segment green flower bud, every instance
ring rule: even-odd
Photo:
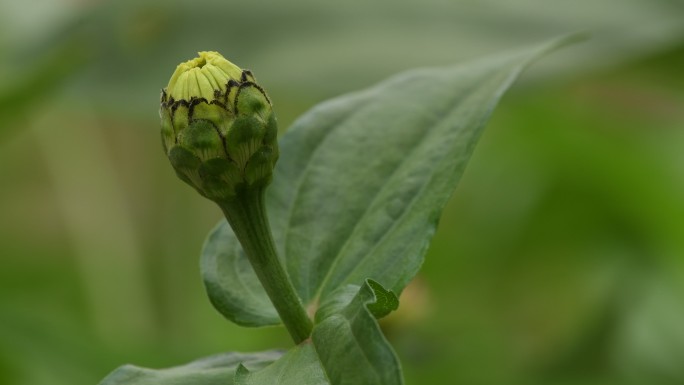
[[[240,189],[264,187],[270,182],[273,169],[278,157],[277,134],[277,124],[269,98],[249,71],[241,69],[215,52],[199,52],[199,56],[177,66],[166,88],[162,90],[160,114],[162,145],[179,178],[192,186],[205,197],[218,202],[232,199]]]

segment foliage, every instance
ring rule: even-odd
[[[158,148],[158,89],[169,77],[159,64],[176,62],[199,49],[219,49],[251,67],[268,88],[283,128],[317,101],[364,86],[396,72],[426,63],[442,65],[574,30],[591,30],[592,40],[539,62],[501,102],[443,215],[418,277],[402,294],[402,307],[381,321],[382,329],[400,357],[407,383],[423,383],[534,384],[683,384],[684,306],[681,273],[684,269],[684,218],[682,157],[684,114],[682,2],[667,0],[586,0],[550,6],[542,0],[446,2],[440,0],[319,3],[306,1],[234,3],[205,0],[190,3],[177,0],[74,2],[61,0],[45,2],[0,2],[0,152],[0,256],[0,385],[66,385],[95,383],[124,361],[158,369],[230,349],[248,352],[288,346],[284,328],[242,328],[221,318],[204,297],[195,256],[218,212],[179,184]],[[64,65],[52,59],[76,41]],[[260,26],[248,34],[240,32],[259,19]],[[41,72],[43,68],[65,68],[69,71]]]
[[[284,264],[302,301],[317,311],[311,337],[265,368],[250,365],[249,356],[236,369],[234,360],[229,360],[220,367],[225,378],[235,369],[235,384],[278,384],[391,385],[404,383],[399,362],[375,320],[398,308],[396,296],[417,273],[444,206],[457,184],[484,126],[501,96],[525,67],[538,56],[566,42],[566,38],[532,48],[505,54],[454,67],[418,70],[399,75],[368,90],[341,97],[322,104],[300,118],[280,141],[282,157],[276,169],[267,202],[275,240]],[[246,326],[276,325],[279,320],[256,276],[247,266],[245,254],[227,224],[221,223],[211,232],[204,249],[202,266],[208,293],[214,305],[229,319]],[[198,365],[163,370],[164,381],[192,379],[198,383],[210,383],[201,361]],[[146,384],[135,373],[149,371],[127,366],[105,379],[101,385]]]

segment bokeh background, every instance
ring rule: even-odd
[[[289,346],[288,336],[279,328],[243,329],[224,321],[208,302],[199,279],[198,256],[205,235],[220,217],[219,211],[175,178],[161,150],[157,112],[159,95],[176,64],[203,50],[218,50],[240,66],[252,69],[271,95],[283,130],[299,115],[323,99],[371,85],[398,71],[418,66],[446,65],[576,31],[590,31],[591,40],[556,53],[536,63],[503,99],[446,211],[420,275],[404,293],[400,310],[381,323],[402,360],[408,384],[531,385],[684,384],[684,1],[672,0],[494,0],[268,1],[0,0],[0,385],[94,385],[112,369],[127,362],[150,367],[168,367],[221,351],[252,351]]]

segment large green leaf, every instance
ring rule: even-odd
[[[244,354],[238,353],[225,353],[203,358],[181,366],[156,370],[129,365],[123,366],[117,369],[100,382],[100,385],[204,385],[230,385],[234,383],[235,373],[239,365],[244,365],[255,370],[264,367],[278,359],[283,354],[277,350],[257,353]]]
[[[376,282],[368,280],[361,286],[350,285],[339,289],[322,304],[317,316],[312,336],[313,345],[308,341],[296,347],[274,363],[261,370],[251,372],[242,366],[237,370],[235,381],[237,385],[321,385],[325,384],[344,385],[401,385],[403,380],[399,362],[394,352],[382,333],[373,314],[385,315],[397,308],[398,302],[394,293],[386,290]]]
[[[309,304],[325,302],[332,291],[349,284],[361,285],[368,276],[399,293],[417,272],[444,206],[457,184],[484,126],[503,93],[530,62],[542,54],[566,42],[565,38],[538,46],[451,67],[415,70],[394,77],[370,89],[341,97],[317,106],[294,123],[280,141],[281,155],[267,201],[271,224],[280,256],[303,302]],[[230,228],[222,222],[211,233],[203,251],[202,268],[208,293],[214,304],[227,318],[244,325],[258,326],[278,323],[277,318],[254,274],[248,269],[240,248]]]

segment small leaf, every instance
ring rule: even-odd
[[[393,291],[387,290],[378,283],[370,279],[366,281],[375,294],[375,301],[368,304],[368,310],[378,319],[384,317],[393,311],[397,310],[399,305],[399,300]]]
[[[99,385],[169,385],[173,384],[192,385],[229,385],[234,384],[234,378],[238,365],[245,365],[254,370],[265,367],[276,360],[283,354],[279,351],[267,351],[263,352],[246,354],[238,353],[225,353],[203,358],[181,366],[156,370],[129,365],[125,365],[117,369],[101,381]]]
[[[298,293],[304,303],[325,302],[334,291],[349,284],[362,285],[368,276],[399,293],[418,271],[445,204],[456,187],[484,127],[499,99],[526,66],[542,54],[571,40],[565,38],[535,47],[451,67],[415,70],[394,77],[370,89],[340,97],[317,106],[296,121],[280,142],[281,155],[267,198],[268,212],[277,248]],[[256,280],[255,274],[244,274],[245,263],[228,226],[218,225],[211,234],[203,253],[203,272],[211,300],[228,319],[240,319],[242,325],[272,325],[274,312],[264,292],[247,280]],[[211,269],[221,269],[230,279],[217,279]],[[240,272],[225,273],[235,268],[244,269]],[[228,305],[234,299],[239,306]],[[239,283],[232,280],[239,275]]]
[[[316,312],[316,323],[322,322],[326,318],[331,315],[337,313],[341,313],[359,294],[359,286],[355,285],[348,285],[339,288],[330,296],[326,300]],[[398,298],[392,291],[388,291],[378,283],[370,279],[365,282],[372,290],[375,299],[367,304],[367,308],[376,319],[382,318],[398,308],[399,304]]]

